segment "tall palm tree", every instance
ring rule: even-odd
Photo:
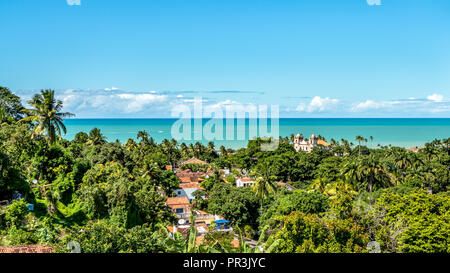
[[[63,105],[62,100],[56,100],[54,93],[54,90],[41,90],[41,94],[35,94],[33,98],[28,103],[32,108],[23,110],[28,116],[20,120],[22,121],[35,123],[32,137],[44,135],[48,143],[51,144],[55,143],[57,137],[61,139],[61,133],[62,131],[65,135],[67,131],[62,118],[74,116],[74,114],[67,112],[61,112]]]
[[[100,129],[97,128],[93,128],[89,133],[88,142],[86,142],[90,145],[98,145],[106,143],[106,137],[101,133]]]
[[[358,186],[357,183],[358,183],[360,179],[359,164],[356,160],[348,160],[343,166],[341,172],[342,177],[343,175],[343,179],[352,185],[356,187]]]
[[[293,142],[294,144],[295,137],[294,133],[293,135],[292,133],[289,138],[292,144]]]
[[[358,148],[359,146],[359,158],[361,154],[361,141],[363,141],[368,142],[366,141],[368,140],[363,137],[359,135],[357,137],[356,135],[355,141],[356,139],[359,143]]]
[[[373,191],[373,186],[376,185],[384,186],[391,183],[393,179],[391,175],[388,172],[385,167],[379,159],[379,158],[373,155],[371,155],[361,160],[358,172],[360,177],[365,180],[368,184],[369,193]]]
[[[409,168],[413,166],[413,163],[408,153],[406,152],[400,152],[396,157],[394,165],[398,168],[401,175],[402,180],[404,180],[405,174],[405,169]]]
[[[263,208],[263,201],[271,194],[275,192],[275,183],[276,177],[271,174],[271,170],[269,165],[265,162],[257,165],[256,171],[251,174],[252,177],[256,177],[256,182],[253,186],[253,190],[256,194],[261,203],[261,212]]]
[[[190,155],[188,146],[183,142],[183,144],[182,142],[180,146],[181,154],[183,159],[187,159],[190,158]]]
[[[149,138],[148,140],[149,135],[145,130],[143,131],[139,131],[137,135],[137,138],[140,139],[141,146],[144,145],[150,144],[149,143]]]
[[[446,148],[447,155],[450,155],[450,148],[449,150],[450,144],[450,138],[445,138],[447,139],[443,139],[442,142],[445,146]]]
[[[179,159],[181,155],[181,153],[178,149],[178,143],[175,139],[171,139],[170,141],[166,139],[165,138],[161,144],[162,151],[167,155],[172,168],[174,168],[176,163]]]
[[[227,156],[227,152],[226,148],[222,145],[221,147],[220,145],[220,156],[222,157]]]

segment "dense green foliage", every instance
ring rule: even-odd
[[[212,142],[206,145],[199,143],[184,144],[172,139],[156,143],[146,131],[139,132],[136,139],[130,139],[125,143],[109,142],[99,129],[78,133],[72,141],[59,138],[65,130],[62,118],[70,114],[62,112],[62,103],[56,100],[52,90],[43,91],[29,102],[32,109],[24,111],[19,99],[6,88],[0,88],[0,203],[0,245],[45,244],[56,246],[58,251],[67,252],[67,243],[76,239],[84,252],[256,252],[368,252],[367,245],[370,241],[378,241],[383,252],[449,252],[450,216],[450,139],[433,140],[417,153],[398,147],[368,148],[364,137],[357,136],[357,146],[346,140],[330,140],[332,151],[316,147],[311,153],[295,152],[291,138],[280,138],[278,148],[273,151],[263,151],[260,146],[267,140],[257,139],[249,141],[247,147],[235,151],[221,146],[217,152]],[[189,164],[180,168],[209,173],[209,177],[200,184],[207,190],[194,192],[193,208],[220,215],[229,220],[235,233],[209,232],[200,244],[196,244],[196,230],[192,226],[186,239],[180,233],[170,236],[166,227],[174,224],[175,216],[165,202],[181,182],[166,166],[177,167],[183,161],[194,157],[207,161],[207,165]],[[237,178],[248,176],[256,182],[252,188],[238,188],[235,184]],[[243,240],[244,236],[258,241],[257,248],[250,248]],[[238,248],[232,246],[231,241],[237,238],[240,243]],[[230,174],[225,176],[223,168],[230,169]],[[34,205],[34,210],[29,212],[29,204]],[[284,182],[296,189],[286,188]],[[13,199],[19,192],[22,198]]]

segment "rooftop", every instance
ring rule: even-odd
[[[194,188],[202,190],[206,190],[204,188],[200,186],[200,183],[192,182],[190,183],[183,183],[179,185],[179,188],[185,189]]]
[[[189,199],[186,197],[169,197],[166,202],[167,205],[170,206],[185,205],[189,206],[190,204]]]
[[[194,157],[190,159],[181,163],[181,165],[188,164],[208,164],[208,163],[204,161]]]
[[[327,147],[331,145],[325,141],[321,139],[320,138],[317,142],[318,145],[321,145]]]

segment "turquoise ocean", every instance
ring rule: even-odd
[[[332,137],[336,140],[345,139],[355,143],[355,136],[360,135],[368,139],[372,136],[374,141],[368,141],[367,146],[377,147],[377,144],[398,146],[407,148],[421,146],[435,139],[441,139],[450,137],[450,118],[432,119],[385,119],[331,118],[327,119],[317,118],[306,119],[302,118],[279,118],[279,135],[284,137],[293,134],[302,133],[306,138],[313,134],[324,136],[328,142]],[[72,141],[76,133],[83,131],[87,133],[95,127],[99,128],[109,141],[119,140],[123,144],[130,138],[136,140],[137,132],[145,130],[158,142],[172,138],[171,129],[177,119],[66,119],[67,134],[63,137]],[[234,129],[236,139],[238,130],[246,132],[245,140],[213,140],[217,148],[222,145],[228,148],[240,148],[246,146],[248,139],[248,129],[249,119],[245,120],[246,126],[238,126],[236,119]],[[193,143],[198,140],[179,140],[179,142]],[[212,140],[204,139],[199,142],[206,143]],[[203,120],[202,124],[206,124],[208,120]],[[269,123],[268,130],[272,129]],[[226,124],[224,120],[224,133]],[[194,125],[191,130],[194,131]]]

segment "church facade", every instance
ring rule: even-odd
[[[330,144],[323,140],[312,134],[309,139],[304,138],[302,134],[297,134],[294,138],[294,147],[297,152],[301,151],[308,152],[308,153],[312,151],[314,147],[318,147],[326,149],[329,149]]]

